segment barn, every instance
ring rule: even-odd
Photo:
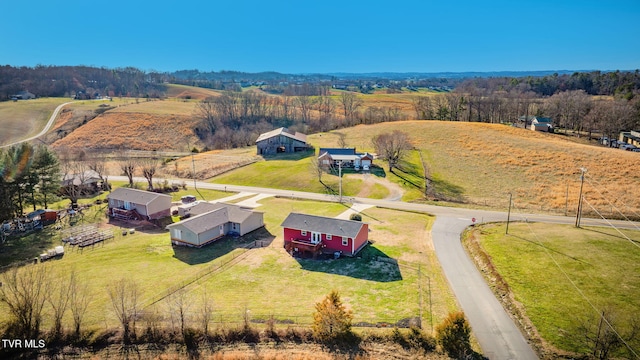
[[[279,153],[291,153],[301,151],[305,151],[309,149],[306,135],[298,132],[292,131],[283,127],[260,135],[256,141],[257,151],[257,155],[271,155]]]
[[[282,224],[284,237],[284,247],[290,254],[303,256],[308,255],[315,257],[321,253],[353,257],[368,244],[368,224],[359,221],[347,220],[291,212]]]

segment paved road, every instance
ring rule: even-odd
[[[44,128],[41,132],[34,136],[18,141],[8,144],[0,146],[0,148],[7,147],[25,142],[27,142],[40,137],[46,134],[51,128],[55,122],[58,115],[62,108],[73,102],[66,102],[56,107],[49,120]]]
[[[445,274],[477,338],[485,356],[491,359],[522,359],[526,360],[538,358],[517,327],[497,300],[461,244],[460,237],[463,231],[471,224],[474,217],[477,222],[507,221],[507,214],[503,212],[465,209],[408,203],[397,201],[345,197],[344,201],[365,205],[369,205],[404,210],[425,212],[437,216],[432,229],[432,236],[436,253]],[[211,189],[238,192],[246,192],[267,194],[285,197],[335,202],[339,201],[338,196],[303,192],[232,185],[216,184],[198,182],[197,187],[203,189]],[[511,220],[529,221],[566,224],[573,224],[575,219],[571,217],[533,214],[512,214]],[[593,219],[582,219],[582,225],[607,225],[604,221]],[[623,227],[636,227],[640,225],[616,221],[611,222]],[[127,181],[126,177],[113,176],[111,180]],[[136,178],[136,181],[143,182],[144,178]],[[174,180],[179,183],[184,180]]]

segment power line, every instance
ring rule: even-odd
[[[593,210],[605,221],[614,229],[621,235],[630,242],[637,247],[640,248],[640,244],[637,243],[632,239],[622,232],[613,224],[607,219],[599,213],[597,209],[585,199],[584,200],[591,208]]]
[[[607,201],[612,208],[616,210],[619,214],[623,216],[626,221],[627,221],[633,226],[637,229],[640,230],[640,228],[616,207],[608,198],[604,196],[600,190],[595,186],[594,186],[589,178],[587,178],[587,180],[592,187],[596,190],[601,197]],[[633,209],[629,208],[626,204],[624,204],[627,208],[631,210],[636,216],[640,217],[640,214],[636,213]],[[603,216],[596,211],[602,218],[606,220]]]
[[[587,297],[584,293],[570,277],[568,273],[563,269],[557,261],[552,255],[550,251],[543,245],[538,236],[532,228],[528,221],[526,221],[527,226],[529,230],[533,235],[537,244],[543,248],[548,257],[552,260],[555,265],[575,289],[578,293],[591,307],[598,315],[607,325],[618,338],[636,358],[640,358],[640,357],[622,337],[615,329],[608,319],[605,318],[591,301]]]

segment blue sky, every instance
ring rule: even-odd
[[[275,71],[287,73],[372,72],[434,72],[568,70],[632,70],[640,68],[640,0],[562,1],[532,0],[492,1],[404,0],[372,1],[326,1],[304,0],[293,1],[245,0],[219,1],[140,1],[136,0],[76,1],[17,1],[1,0],[0,14],[0,65],[24,66],[49,65],[84,65],[113,68],[131,66],[146,70],[170,71],[188,69],[207,71],[233,70],[246,72]]]

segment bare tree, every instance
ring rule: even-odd
[[[337,132],[339,138],[338,139],[338,146],[341,148],[347,148],[347,146],[346,137],[344,133]]]
[[[52,276],[57,280],[51,282],[49,291],[47,293],[46,299],[52,310],[51,314],[54,321],[52,333],[54,339],[60,339],[63,334],[63,328],[62,321],[69,304],[71,287],[70,284],[71,277],[68,278],[59,273]],[[71,276],[74,276],[72,272]]]
[[[393,173],[393,168],[397,167],[399,163],[406,155],[407,151],[412,147],[409,141],[409,137],[407,133],[396,130],[391,133],[384,133],[374,137],[372,143],[378,155],[388,162],[389,171]]]
[[[206,289],[202,293],[202,301],[201,306],[198,313],[198,319],[202,326],[203,333],[206,335],[209,333],[209,324],[212,319],[212,317],[214,306],[212,300],[208,296]]]
[[[96,173],[100,179],[102,183],[102,190],[108,190],[109,186],[107,182],[106,175],[106,159],[102,156],[98,155],[91,158],[88,162],[88,168]]]
[[[324,174],[324,170],[320,161],[317,156],[316,158],[314,155],[311,159],[310,166],[310,170],[312,174],[318,177],[318,181],[322,184],[322,175]]]
[[[187,293],[184,289],[181,289],[176,292],[167,298],[167,304],[169,308],[169,312],[173,323],[174,315],[179,322],[180,326],[180,333],[184,335],[187,322],[187,314],[191,303],[188,298]]]
[[[416,114],[416,119],[420,120],[425,119],[432,119],[434,118],[432,109],[431,105],[431,101],[430,97],[426,96],[416,96],[412,98],[412,105]]]
[[[358,110],[363,104],[362,100],[354,93],[350,92],[343,92],[340,96],[340,104],[341,104],[346,123],[349,124],[354,124],[355,116]]]
[[[10,317],[9,324],[9,329],[14,332],[13,336],[34,339],[38,337],[42,320],[43,311],[50,283],[48,273],[49,267],[44,264],[28,265],[20,268],[14,267],[0,275],[1,282],[0,291],[0,301],[6,304],[8,308]]]
[[[81,326],[91,300],[86,283],[80,283],[77,277],[75,270],[71,271],[69,283],[69,307],[73,319],[75,336],[79,338],[81,333]]]
[[[311,109],[313,104],[311,100],[311,97],[307,96],[297,96],[295,99],[295,104],[297,107],[300,114],[303,124],[308,124],[311,119]]]
[[[139,285],[132,280],[123,278],[109,286],[107,290],[114,311],[123,329],[123,341],[128,344],[132,336],[135,337],[135,325],[139,304]]]
[[[61,168],[62,168],[63,188],[64,193],[71,202],[73,207],[75,207],[79,198],[87,185],[88,167],[85,162],[77,161],[63,161]]]
[[[148,190],[153,190],[153,178],[157,171],[159,164],[158,159],[154,158],[150,158],[141,161],[140,166],[142,173],[148,183]]]
[[[611,308],[607,308],[601,312],[600,316],[595,319],[590,319],[581,323],[579,330],[583,335],[587,346],[591,349],[593,357],[602,360],[607,359],[625,347],[629,350],[631,350],[630,344],[638,340],[640,333],[640,320],[635,313],[631,316],[622,318]],[[624,331],[622,329],[624,320],[629,322],[625,324]]]
[[[129,183],[129,187],[133,188],[134,185],[133,180],[134,175],[138,165],[136,160],[132,158],[125,157],[120,161],[119,165],[122,172],[125,176],[127,176]]]

